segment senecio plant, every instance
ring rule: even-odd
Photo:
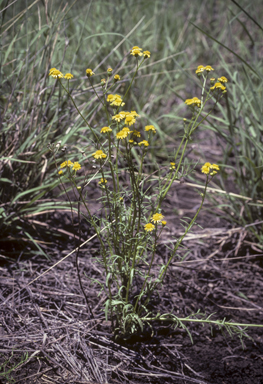
[[[105,126],[99,130],[92,128],[78,108],[69,90],[69,82],[74,76],[68,72],[65,76],[55,68],[50,69],[49,75],[58,81],[71,100],[90,131],[90,141],[95,149],[87,157],[93,157],[97,167],[96,173],[89,179],[85,176],[81,178],[85,165],[65,159],[57,168],[61,183],[66,191],[66,183],[70,182],[75,194],[86,209],[85,216],[93,227],[100,244],[100,255],[97,259],[103,269],[105,278],[104,285],[94,279],[93,283],[98,283],[106,293],[105,316],[111,320],[112,327],[117,337],[127,338],[134,334],[142,333],[145,325],[149,328],[156,321],[165,321],[187,329],[186,322],[216,323],[220,328],[227,327],[228,331],[242,332],[232,322],[212,321],[209,316],[198,313],[192,314],[186,318],[178,318],[172,313],[160,314],[149,310],[151,299],[161,288],[170,263],[177,257],[177,252],[186,234],[191,230],[203,205],[209,181],[219,172],[219,165],[206,162],[200,170],[206,175],[204,189],[200,199],[200,205],[195,215],[186,225],[184,233],[170,250],[169,260],[157,270],[155,264],[158,242],[167,223],[162,212],[162,204],[174,181],[182,177],[181,169],[183,160],[189,140],[198,127],[211,113],[215,104],[222,98],[226,90],[227,79],[223,77],[216,79],[208,78],[213,70],[212,66],[199,66],[195,72],[201,81],[202,87],[201,99],[194,97],[185,101],[192,113],[191,120],[184,119],[184,134],[171,162],[166,166],[167,172],[165,177],[158,176],[158,188],[154,187],[155,195],[150,192],[154,176],[144,173],[144,165],[153,136],[157,129],[152,125],[146,125],[143,131],[138,128],[139,114],[134,110],[124,111],[125,99],[141,66],[150,57],[150,53],[136,46],[131,49],[130,54],[135,62],[135,70],[124,96],[110,92],[121,78],[118,74],[114,74],[110,67],[107,71],[107,79],[102,79],[98,88],[93,86],[92,77],[95,73],[90,69],[86,69],[86,75],[95,94],[105,113]],[[99,218],[91,214],[88,200],[86,198],[86,186],[96,178],[101,192],[100,200],[103,207],[103,215]],[[209,100],[213,101],[209,111],[205,113],[205,108]],[[55,155],[56,146],[50,147]],[[124,172],[129,181],[123,176]],[[209,79],[210,85],[206,87]]]

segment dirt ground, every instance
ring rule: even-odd
[[[39,254],[29,259],[26,255],[27,244],[23,244],[19,257],[7,261],[6,256],[19,253],[16,245],[8,243],[1,244],[0,315],[0,377],[1,383],[25,383],[158,383],[263,384],[263,328],[246,328],[243,338],[220,331],[216,326],[211,327],[191,323],[187,324],[192,337],[192,342],[186,330],[173,327],[170,323],[153,324],[151,330],[147,325],[143,334],[130,340],[118,342],[114,339],[110,324],[106,321],[102,310],[106,297],[103,292],[98,298],[98,292],[90,282],[89,275],[102,281],[104,277],[95,259],[98,251],[98,243],[95,237],[80,250],[78,263],[88,306],[78,282],[75,253],[66,257],[75,245],[69,215],[56,213],[48,220],[44,218],[37,219],[54,229],[53,238],[41,238],[41,229],[36,233],[50,257],[49,261]],[[245,228],[233,228],[227,223],[208,210],[211,204],[207,201],[198,221],[199,226],[195,226],[183,243],[190,250],[182,265],[176,258],[170,267],[163,287],[150,304],[154,311],[164,313],[172,312],[179,317],[186,317],[199,310],[207,316],[213,314],[211,318],[248,324],[263,324],[263,254]],[[183,183],[173,188],[165,203],[164,212],[168,225],[158,249],[157,265],[167,259],[169,253],[164,245],[182,230],[175,212],[181,216],[192,216],[200,200],[198,193]],[[88,225],[83,222],[82,233],[83,241],[93,235]],[[92,310],[94,318],[90,316],[88,305]],[[3,374],[9,370],[9,375]]]

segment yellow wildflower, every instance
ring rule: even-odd
[[[69,160],[64,162],[60,165],[60,169],[61,168],[72,166],[73,166],[73,163]]]
[[[64,77],[62,72],[56,69],[53,69],[49,75],[52,76],[52,77],[57,79],[58,78],[62,78]]]
[[[108,181],[106,179],[102,178],[101,178],[99,182],[99,184],[106,184]]]
[[[86,69],[86,73],[87,77],[90,77],[95,74],[92,70],[93,69]]]
[[[112,115],[112,120],[114,120],[118,122],[119,122],[126,117],[125,116],[125,115],[121,113],[118,114],[113,116]]]
[[[217,89],[221,89],[222,91],[226,90],[226,87],[222,84],[219,82],[218,82],[214,84],[215,85],[209,88],[212,90]]]
[[[127,127],[125,127],[121,130],[128,133],[131,133],[133,131],[129,131],[131,130]]]
[[[57,69],[55,68],[51,68],[49,71],[49,76],[51,76],[51,74],[55,71],[57,71]]]
[[[217,82],[223,83],[227,83],[228,81],[229,80],[225,77],[223,76],[217,79],[219,81]]]
[[[68,80],[73,78],[73,75],[70,73],[66,73],[68,74],[65,74],[64,78]]]
[[[130,54],[136,57],[144,55],[143,54],[141,51],[143,50],[137,46],[134,46],[130,52]]]
[[[131,126],[129,125],[133,125],[136,121],[136,120],[132,114],[127,114],[125,120],[125,124]]]
[[[144,227],[145,231],[149,232],[154,230],[155,226],[152,224],[151,223],[147,223]]]
[[[109,94],[107,97],[107,102],[112,102],[114,100],[115,96],[113,94]]]
[[[162,225],[164,226],[168,223],[166,221],[161,221]]]
[[[170,168],[171,170],[175,169],[175,164],[176,163],[172,162],[170,164],[171,167]]]
[[[191,106],[191,105],[196,106],[200,108],[201,104],[201,100],[196,97],[195,97],[191,99],[186,99],[185,102],[186,105]]]
[[[101,133],[113,132],[111,131],[113,130],[109,127],[104,127],[101,129]]]
[[[149,132],[147,131],[154,131],[152,132],[156,133],[156,130],[154,126],[152,125],[149,125],[145,126],[145,131]]]
[[[101,150],[97,150],[96,152],[91,155],[96,159],[100,159],[105,158],[108,156]]]
[[[129,131],[128,133],[126,130],[122,130],[116,134],[116,138],[119,139],[125,139],[128,135]]]
[[[148,141],[144,140],[140,142],[139,141],[138,145],[144,145],[145,147],[149,146],[149,145]]]
[[[205,67],[205,69],[208,73],[209,72],[213,70],[215,70],[209,65]]]
[[[150,58],[150,52],[148,51],[143,51],[144,58],[147,59],[145,58]]]
[[[120,76],[117,74],[115,74],[114,77],[114,81],[116,82],[120,80]]]
[[[153,215],[151,219],[152,222],[155,223],[159,223],[164,217],[162,214],[158,213],[157,213]]]
[[[130,114],[135,117],[140,117],[137,113],[136,111],[131,111]]]
[[[61,170],[57,173],[59,174],[63,174],[63,170]]]
[[[111,75],[113,70],[112,69],[110,66],[107,70],[107,74],[110,75]]]
[[[202,65],[200,65],[197,67],[196,74],[202,73],[205,69],[206,68]]]
[[[123,106],[125,103],[122,102],[122,99],[120,95],[114,94],[116,95],[108,95],[107,100],[109,102],[111,102],[110,106]]]
[[[218,172],[215,172],[220,170],[220,169],[218,165],[216,164],[212,164],[208,162],[207,162],[202,166],[201,171],[202,173],[209,174],[212,176],[216,174]]]
[[[133,135],[137,137],[141,137],[141,133],[139,131],[135,130],[133,131]]]
[[[77,162],[74,162],[73,166],[72,164],[72,169],[76,171],[77,171],[81,169],[81,165]]]

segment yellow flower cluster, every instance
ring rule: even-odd
[[[117,94],[113,95],[114,94],[109,94],[107,98],[107,102],[110,102],[110,105],[113,106],[118,106],[116,107],[123,106],[125,104],[122,100],[121,96]]]
[[[151,220],[154,224],[151,223],[147,223],[144,227],[145,231],[149,232],[154,230],[155,226],[154,223],[155,224],[161,223],[164,227],[167,223],[168,222],[161,220],[165,217],[162,214],[158,213],[157,213],[152,216]]]
[[[105,178],[101,178],[99,182],[99,184],[106,184],[108,182]]]
[[[143,56],[144,56],[145,59],[150,58],[150,53],[149,51],[145,51],[141,52],[142,50],[143,49],[137,46],[135,46],[130,50],[130,54],[136,57]]]
[[[64,78],[68,80],[72,79],[74,76],[70,73],[66,73],[64,77],[63,73],[55,68],[51,68],[49,72],[49,76],[52,76],[54,78]]]
[[[212,164],[208,162],[207,162],[202,166],[201,171],[203,173],[208,174],[212,176],[218,173],[216,172],[220,170],[220,169],[218,165],[216,164]]]
[[[206,66],[200,65],[197,67],[196,74],[198,74],[204,72],[204,71],[209,72],[214,70],[210,65]]]
[[[51,68],[49,72],[49,76],[53,76],[52,77],[57,79],[58,78],[63,78],[68,79],[68,80],[73,78],[73,75],[71,73],[67,73],[64,77],[63,73],[55,68]]]
[[[146,147],[150,146],[149,145],[148,141],[146,140],[144,140],[138,143],[139,146],[144,145]]]
[[[81,165],[77,162],[72,163],[70,160],[66,160],[68,161],[63,162],[60,166],[61,169],[66,167],[70,167],[73,169],[71,170],[77,171],[81,169]],[[64,172],[61,170],[57,173],[61,174]]]
[[[197,106],[199,109],[201,106],[201,100],[196,97],[195,97],[191,99],[186,99],[185,102],[186,105],[191,106]]]
[[[112,117],[112,119],[118,122],[125,119],[125,124],[131,126],[129,125],[133,125],[136,121],[135,117],[139,117],[139,115],[135,112],[137,111],[125,112],[127,111],[122,111]],[[109,94],[108,98],[110,96]]]
[[[145,130],[146,132],[151,131],[153,131],[153,133],[156,133],[156,130],[154,126],[152,125],[147,125],[149,126],[145,126]]]

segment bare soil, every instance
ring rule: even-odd
[[[104,276],[97,263],[98,245],[96,237],[80,249],[78,264],[86,300],[80,287],[76,265],[76,254],[68,255],[75,246],[70,215],[56,213],[52,217],[37,219],[53,230],[49,238],[42,236],[40,225],[35,235],[51,258],[50,260],[38,254],[30,259],[27,255],[27,244],[1,243],[0,294],[0,379],[2,383],[12,382],[17,383],[158,383],[263,384],[263,328],[247,328],[243,338],[223,332],[216,326],[211,327],[192,323],[187,324],[192,340],[186,330],[164,323],[153,324],[151,329],[146,326],[144,333],[126,341],[115,341],[110,322],[106,322],[102,308],[107,296],[103,293],[98,296],[99,292],[87,277],[93,277],[103,282]],[[179,317],[186,317],[198,311],[207,315],[213,314],[211,318],[250,324],[263,324],[263,254],[245,228],[231,228],[229,224],[216,216],[207,202],[198,220],[202,228],[195,226],[192,232],[185,238],[184,245],[190,251],[183,263],[176,258],[170,267],[163,287],[150,304],[155,312],[167,313],[172,312]],[[196,191],[181,183],[174,187],[165,204],[164,211],[168,224],[158,251],[157,265],[167,259],[168,251],[165,244],[182,231],[177,215],[192,217],[201,199]],[[87,223],[83,222],[80,242],[89,238],[93,234]]]

